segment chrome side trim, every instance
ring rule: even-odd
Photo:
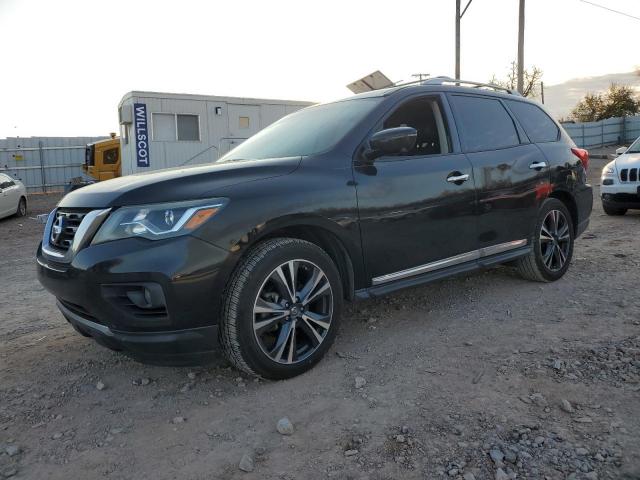
[[[372,283],[373,286],[413,276],[475,260],[507,251],[527,245],[527,239],[521,239],[491,246],[468,252],[412,268],[396,272],[373,278]]]
[[[504,252],[513,249],[518,248],[527,244],[527,239],[520,239],[522,240],[517,240],[503,243],[487,247],[480,249],[480,257],[488,256]]]

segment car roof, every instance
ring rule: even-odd
[[[427,93],[446,92],[463,93],[480,94],[499,98],[521,100],[531,102],[516,91],[496,85],[460,80],[458,85],[456,80],[446,77],[436,77],[422,82],[413,82],[406,84],[402,84],[382,89],[361,93],[348,97],[342,100],[361,98],[382,97],[386,97],[394,95],[400,92],[423,92]]]

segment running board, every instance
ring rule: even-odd
[[[355,299],[362,300],[385,295],[401,289],[421,285],[462,273],[476,270],[511,261],[530,253],[532,248],[531,245],[526,245],[526,240],[525,245],[518,247],[509,249],[500,253],[496,253],[485,256],[477,257],[462,263],[457,263],[446,265],[435,270],[424,272],[374,285],[368,288],[360,289],[355,292]],[[460,256],[450,258],[455,258]]]

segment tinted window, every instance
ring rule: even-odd
[[[220,162],[245,159],[255,159],[278,158],[310,155],[324,151],[332,147],[345,137],[348,132],[361,121],[380,103],[381,98],[360,98],[308,107],[285,117],[261,131],[244,142],[222,158]]]
[[[419,156],[445,153],[449,152],[447,134],[439,105],[437,101],[431,98],[425,97],[420,98],[411,100],[398,107],[384,122],[383,127],[385,129],[403,126],[409,126],[415,128],[417,132],[417,139],[414,148],[410,151],[402,154]]]
[[[516,101],[508,101],[508,105],[524,129],[527,135],[532,142],[552,142],[558,140],[559,131],[556,125],[542,109],[535,105],[528,103]]]
[[[4,189],[14,185],[15,184],[10,177],[4,174],[0,174],[0,189]]]
[[[462,136],[466,149],[472,151],[489,150],[513,146],[519,144],[519,138],[513,120],[499,100],[487,98],[453,95],[452,100],[456,114],[456,121],[462,132]]]

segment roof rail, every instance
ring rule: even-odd
[[[514,95],[521,96],[521,94],[515,90],[494,84],[463,80],[459,79],[455,79],[445,76],[438,76],[420,82],[421,85],[434,85],[453,84],[459,86],[473,86],[473,88],[487,88],[499,91],[503,91],[509,94]]]

